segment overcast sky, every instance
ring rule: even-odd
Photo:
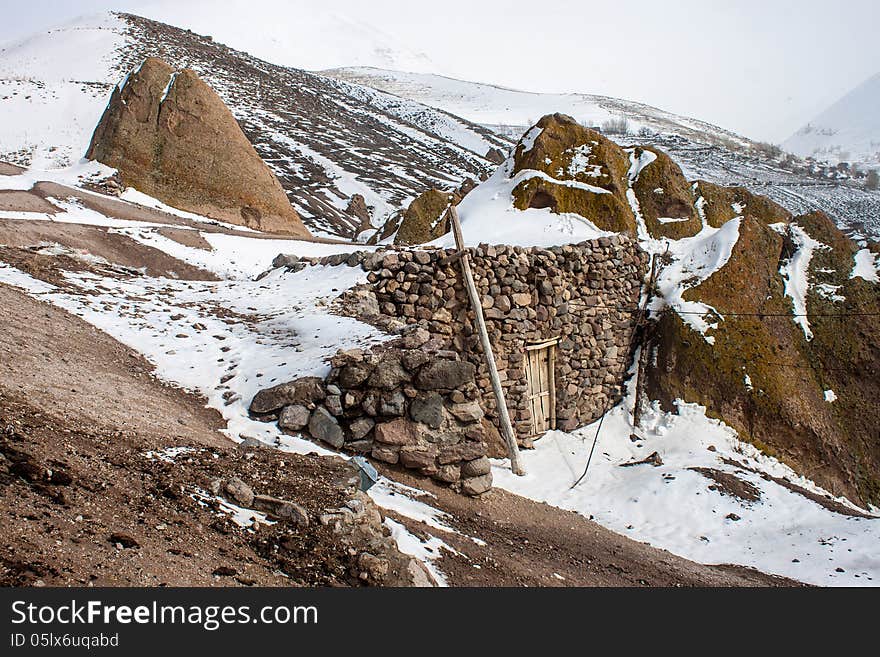
[[[756,139],[779,142],[859,83],[880,70],[880,41],[875,34],[880,23],[879,0],[848,0],[839,4],[823,0],[610,0],[596,1],[510,0],[443,0],[431,3],[393,0],[320,0],[321,11],[332,9],[341,16],[370,23],[392,36],[395,42],[428,56],[436,73],[534,91],[597,93],[640,101],[675,112],[706,120]],[[15,40],[83,14],[108,8],[150,14],[151,0],[0,0],[0,41]],[[239,20],[262,25],[276,38],[297,40],[296,12],[288,12],[282,21],[255,10]],[[223,1],[201,2],[210,12],[188,12],[188,26],[200,32],[198,23],[222,12]],[[166,17],[172,7],[191,3],[180,0],[161,2]],[[219,40],[236,47],[232,29]],[[299,0],[300,11],[307,11],[308,3]],[[265,0],[252,0],[248,6],[257,7]],[[330,57],[327,66],[340,65]]]

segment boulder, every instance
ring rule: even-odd
[[[465,361],[441,360],[435,360],[423,366],[418,372],[414,380],[415,386],[423,390],[449,390],[462,387],[474,381],[475,367],[472,363]]]
[[[251,412],[257,414],[270,413],[288,405],[298,404],[306,406],[323,400],[326,395],[322,378],[317,377],[305,377],[259,391],[252,400],[250,407]]]
[[[274,174],[260,158],[219,96],[190,69],[177,71],[160,59],[149,57],[116,88],[92,137],[86,156],[118,170],[123,182],[172,206],[223,221],[259,230],[291,234],[307,238],[309,234]]]
[[[695,235],[702,229],[702,222],[695,208],[695,200],[691,185],[685,178],[679,166],[665,153],[659,149],[646,147],[636,147],[632,153],[632,158],[637,161],[650,161],[640,171],[631,185],[639,204],[640,212],[651,237],[677,239]]]
[[[308,425],[310,414],[309,410],[305,406],[298,404],[292,404],[284,407],[280,415],[278,423],[280,428],[296,431],[300,430]]]
[[[788,223],[792,217],[791,213],[781,206],[765,196],[753,193],[743,187],[726,187],[700,180],[694,183],[695,193],[704,214],[708,225],[713,227],[718,228],[737,215],[750,216],[767,225],[778,223]]]
[[[253,499],[253,508],[295,525],[304,526],[308,526],[309,522],[309,516],[307,511],[301,506],[293,502],[264,495],[255,495]]]
[[[460,197],[455,192],[446,192],[436,189],[430,189],[419,196],[412,202],[404,213],[395,237],[394,244],[404,246],[424,244],[440,237],[449,231],[448,208],[460,202]]]
[[[547,208],[556,213],[574,213],[588,219],[601,229],[632,234],[636,233],[636,221],[626,196],[627,184],[630,162],[627,153],[616,144],[597,132],[584,127],[572,118],[562,114],[546,115],[525,134],[515,149],[513,172],[523,179],[513,190],[514,206],[518,209]]]
[[[344,436],[343,431],[335,417],[328,412],[323,406],[319,406],[313,412],[309,421],[309,431],[313,437],[326,443],[338,449],[344,445]]]
[[[485,493],[491,489],[493,479],[491,473],[480,476],[464,479],[461,480],[461,489],[464,494],[472,496],[476,496]]]
[[[388,445],[402,446],[414,443],[417,439],[417,435],[413,423],[409,420],[405,418],[398,418],[390,421],[377,424],[374,431],[374,438],[376,442]]]
[[[409,415],[412,420],[423,423],[433,429],[439,429],[443,422],[445,416],[443,399],[438,393],[432,393],[415,398],[410,404]]]

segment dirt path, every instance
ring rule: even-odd
[[[414,477],[406,471],[388,468],[385,473],[402,483],[425,490],[437,497],[422,500],[450,514],[453,518],[446,521],[462,534],[439,531],[424,524],[393,514],[415,533],[433,533],[461,554],[455,555],[445,551],[438,565],[454,586],[751,586],[798,586],[797,582],[736,566],[705,566],[632,540],[608,530],[576,513],[562,510],[496,488],[479,499],[465,497],[425,479]],[[484,547],[467,537],[476,537],[486,542]]]

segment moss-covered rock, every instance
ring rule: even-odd
[[[790,221],[792,215],[784,208],[767,197],[762,195],[755,194],[743,187],[726,187],[704,181],[695,181],[694,186],[694,192],[697,199],[703,198],[699,202],[706,219],[708,225],[718,228],[735,216],[742,215],[749,215],[758,219],[766,224],[770,224]]]
[[[855,247],[823,214],[813,214],[795,220],[812,238],[829,246],[814,250],[809,270],[810,286],[807,302],[812,340],[807,340],[801,327],[793,321],[793,309],[779,272],[780,264],[792,255],[795,245],[791,238],[768,227],[763,219],[749,216],[742,219],[739,239],[728,262],[700,285],[686,292],[684,298],[709,304],[722,315],[712,333],[713,346],[673,313],[668,313],[653,328],[651,344],[657,360],[647,377],[649,395],[670,410],[676,398],[705,405],[709,413],[736,429],[741,438],[778,457],[834,493],[865,503],[880,503],[880,405],[880,322],[876,316],[841,317],[821,316],[880,311],[880,286],[850,277]],[[834,404],[825,400],[825,391],[831,389],[838,396]]]
[[[513,174],[524,178],[513,190],[514,206],[519,209],[546,208],[558,213],[574,213],[588,219],[601,229],[635,234],[636,226],[635,219],[626,197],[629,160],[627,153],[616,144],[599,133],[582,126],[571,117],[561,114],[552,114],[544,117],[524,135],[514,151]]]
[[[654,154],[655,159],[643,168],[631,186],[639,203],[640,212],[644,220],[649,234],[654,237],[676,239],[693,236],[699,232],[702,227],[702,222],[694,207],[695,200],[691,184],[687,181],[678,165],[664,151],[651,147],[638,147],[633,151],[636,158],[641,157],[644,150]]]
[[[454,192],[446,192],[435,189],[430,189],[419,196],[412,202],[402,216],[394,241],[395,245],[406,246],[424,244],[440,237],[450,231],[450,222],[448,212],[450,206],[459,203],[460,197]]]

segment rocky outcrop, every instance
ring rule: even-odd
[[[572,118],[561,114],[544,116],[521,140],[514,151],[513,173],[523,179],[513,190],[514,206],[522,210],[529,208],[548,208],[555,213],[574,213],[588,219],[601,229],[632,234],[636,233],[636,221],[626,196],[629,159],[626,152],[616,144],[597,132],[584,127]]]
[[[756,218],[766,225],[782,222],[787,222],[793,217],[787,210],[767,197],[762,195],[755,194],[742,187],[725,187],[704,181],[697,181],[693,184],[698,206],[705,217],[706,223],[710,226],[718,228],[734,217],[740,215],[746,215]]]
[[[845,316],[851,312],[880,313],[880,286],[851,276],[855,246],[825,215],[817,213],[796,218],[789,227],[770,228],[766,216],[742,218],[739,238],[727,263],[701,284],[685,292],[685,299],[704,302],[720,314],[711,345],[673,313],[665,314],[652,329],[652,367],[648,372],[648,394],[670,411],[676,398],[705,405],[709,413],[735,428],[741,438],[780,459],[834,493],[864,503],[880,503],[880,443],[876,429],[880,424],[880,324],[876,315]],[[813,250],[809,266],[808,319],[811,340],[798,323],[779,268],[796,253],[798,230],[822,245]],[[826,393],[830,389],[835,394],[831,402]]]
[[[423,193],[412,202],[404,213],[394,240],[394,245],[405,246],[424,244],[440,237],[450,231],[450,222],[448,212],[451,205],[456,205],[460,200],[460,196],[454,192],[444,192],[434,188]]]
[[[93,136],[86,157],[118,169],[124,183],[175,207],[227,222],[259,230],[305,236],[309,235],[274,174],[260,158],[221,99],[191,70],[176,71],[160,59],[148,57],[114,92]]]
[[[691,184],[686,180],[679,166],[665,153],[659,149],[646,147],[638,147],[632,150],[632,158],[637,161],[643,158],[652,158],[650,162],[642,168],[631,184],[634,193],[648,232],[652,237],[676,239],[693,236],[699,232],[703,225],[695,207],[695,200]]]

